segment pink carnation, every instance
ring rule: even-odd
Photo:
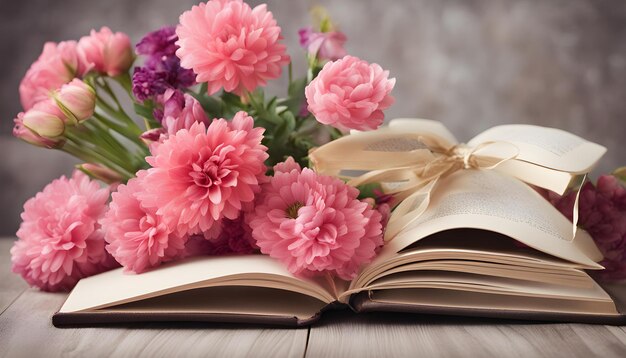
[[[207,129],[203,123],[195,123],[188,129],[181,129],[154,149],[152,156],[145,158],[153,168],[148,169],[144,184],[145,191],[137,194],[143,204],[151,208],[156,208],[158,214],[163,216],[171,227],[180,235],[201,233],[207,231],[222,218],[236,219],[244,203],[252,201],[266,170],[264,162],[268,157],[266,147],[261,144],[264,128],[253,128],[253,119],[244,112],[238,112],[230,122],[223,119],[214,120]]]
[[[110,76],[118,76],[128,71],[134,60],[133,51],[129,36],[121,32],[114,33],[107,27],[103,27],[98,31],[92,30],[89,36],[85,36],[81,38],[78,44],[78,49],[85,60],[96,72]]]
[[[197,76],[196,82],[208,82],[208,94],[214,94],[223,87],[225,91],[242,95],[247,91],[251,92],[258,86],[264,86],[267,80],[280,77],[283,66],[289,63],[290,59],[286,52],[286,46],[279,43],[281,30],[270,12],[268,12],[265,4],[252,8],[241,0],[212,0],[194,7],[180,16],[180,24],[176,31],[179,38],[176,44],[180,47],[176,53],[181,60],[182,67],[193,69]]]
[[[29,68],[21,82],[19,88],[21,103],[25,111],[28,110],[37,103],[48,98],[53,90],[59,89],[62,85],[70,82],[73,78],[81,76],[86,71],[86,67],[78,54],[76,41],[65,41],[58,43],[48,42],[45,44],[42,52],[38,59]]]
[[[353,56],[346,56],[337,61],[326,63],[316,78],[306,87],[305,92],[308,104],[308,109],[316,118],[320,122],[344,130],[354,129],[359,130],[373,130],[377,128],[383,123],[384,117],[383,111],[392,105],[394,100],[390,94],[395,84],[395,78],[389,79],[389,72],[384,70],[377,64],[370,64]]]
[[[599,277],[606,280],[626,279],[626,190],[615,176],[605,175],[599,178],[595,186],[589,182],[585,183],[581,191],[579,201],[579,219],[578,224],[589,233],[604,256],[604,260],[599,263],[604,266],[605,270],[594,272]],[[561,197],[549,191],[547,197],[559,211],[571,220],[575,196],[573,192]]]
[[[290,272],[297,274],[313,275],[325,272],[335,273],[340,277],[347,280],[353,279],[361,266],[371,260],[382,243],[381,215],[365,202],[358,200],[358,190],[345,184],[341,180],[328,176],[320,176],[308,168],[302,169],[290,158],[287,162],[276,166],[274,177],[264,186],[250,223],[253,237],[262,252],[282,261],[287,265]]]
[[[166,225],[165,220],[152,209],[144,207],[136,196],[143,190],[142,184],[146,171],[140,171],[137,178],[130,179],[126,185],[120,185],[116,192],[112,194],[112,200],[108,211],[101,221],[107,243],[107,250],[127,271],[141,273],[152,267],[156,267],[160,264],[177,258],[184,250],[186,238],[172,234],[172,230]]]
[[[54,180],[33,198],[29,199],[24,206],[24,212],[20,215],[23,221],[17,233],[18,239],[11,250],[13,272],[20,274],[29,284],[46,291],[56,291],[69,290],[82,278],[102,272],[115,266],[115,262],[106,252],[102,232],[98,221],[105,212],[109,193],[108,189],[100,187],[98,183],[91,180],[84,174],[76,170],[70,180],[64,177]]]

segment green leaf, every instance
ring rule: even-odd
[[[153,113],[154,107],[150,101],[147,101],[148,105],[143,105],[139,103],[134,103],[134,109],[135,113],[144,118],[149,119],[154,119]]]
[[[296,120],[294,114],[290,111],[286,111],[281,114],[281,116],[286,124],[286,130],[290,133],[294,131],[296,126]]]
[[[378,183],[367,183],[369,184],[364,184],[357,187],[358,188],[360,192],[358,198],[359,199],[361,200],[367,198],[376,198],[375,190],[382,191],[382,186]]]
[[[307,84],[307,79],[304,77],[295,80],[289,84],[288,93],[288,98],[281,100],[279,104],[288,108],[288,110],[295,114],[299,113],[302,104],[305,98],[305,93],[304,91]]]
[[[193,91],[187,92],[191,95],[199,102],[207,114],[212,118],[219,118],[223,117],[223,102],[221,99],[211,96],[206,95],[206,91],[200,91],[200,93],[191,92]]]

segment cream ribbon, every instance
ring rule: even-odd
[[[490,170],[507,161],[515,159],[519,154],[519,148],[511,143],[503,141],[493,141],[481,143],[473,147],[462,144],[452,144],[443,138],[432,133],[424,132],[420,133],[404,132],[396,128],[385,127],[375,131],[355,133],[333,141],[310,152],[309,157],[314,168],[320,174],[337,176],[347,180],[348,184],[354,187],[370,183],[381,183],[385,194],[390,194],[398,204],[393,211],[385,232],[385,240],[389,241],[419,218],[427,209],[433,192],[441,179],[459,170],[473,169]],[[575,207],[573,218],[577,218],[577,208]],[[362,173],[354,174],[349,171],[358,171]],[[574,236],[576,226],[574,221]]]

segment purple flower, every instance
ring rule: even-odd
[[[146,67],[135,67],[132,79],[132,89],[133,93],[138,100],[143,101],[165,92],[165,90],[171,87],[168,81],[168,73],[164,71],[156,71]]]
[[[175,56],[175,53],[178,47],[175,43],[178,39],[177,35],[176,35],[174,26],[167,26],[149,33],[143,38],[140,41],[136,46],[136,51],[138,55],[149,56],[146,60],[146,65],[150,67],[152,63],[157,63],[164,58]]]
[[[344,47],[347,37],[341,31],[320,32],[316,32],[310,27],[299,29],[299,39],[301,47],[307,50],[310,56],[315,56],[322,60],[334,61],[344,57],[347,53]]]
[[[579,201],[579,226],[588,231],[604,256],[604,260],[599,263],[604,266],[605,270],[596,273],[599,278],[609,280],[626,279],[626,189],[622,186],[617,178],[611,175],[602,175],[595,186],[589,182],[584,185],[581,191]],[[558,210],[571,220],[575,197],[575,193],[570,193],[562,197],[550,192],[548,198]]]
[[[175,32],[175,27],[168,26],[149,33],[136,45],[136,50],[139,55],[145,56],[144,67],[136,67],[133,76],[133,92],[138,100],[143,101],[153,98],[164,93],[166,89],[184,89],[196,84],[194,70],[182,68],[180,64],[180,60],[175,53],[178,47],[175,43],[178,39]]]

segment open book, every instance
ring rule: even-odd
[[[529,186],[516,178],[562,192],[577,175],[587,173],[604,153],[604,148],[563,131],[527,125],[507,125],[489,129],[467,144],[505,140],[515,144],[520,150],[518,157],[493,170],[460,170],[442,179],[433,195],[425,213],[382,248],[377,257],[351,282],[321,278],[311,279],[294,276],[278,261],[263,255],[208,257],[198,257],[168,264],[142,274],[126,274],[118,269],[81,280],[53,319],[54,326],[151,321],[216,321],[305,325],[317,320],[323,311],[331,307],[346,307],[357,311],[391,311],[616,324],[626,323],[626,319],[615,300],[584,271],[603,269],[596,263],[603,258],[589,235],[581,229],[572,238],[572,223]],[[391,124],[433,133],[451,142],[457,140],[438,122],[421,120],[410,122],[403,120]],[[530,166],[527,161],[538,163],[543,167]]]

